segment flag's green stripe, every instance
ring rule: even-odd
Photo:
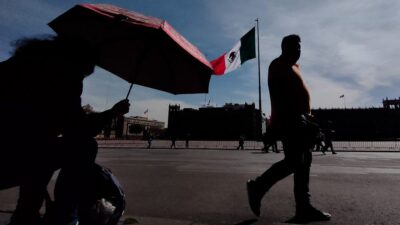
[[[241,63],[242,64],[246,61],[248,60],[256,57],[255,42],[255,27],[254,27],[240,39],[241,43],[240,53]]]

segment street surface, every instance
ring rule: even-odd
[[[252,214],[247,203],[246,180],[260,175],[264,170],[283,157],[283,153],[261,153],[261,151],[251,150],[240,151],[236,150],[138,149],[121,148],[117,149],[108,148],[99,150],[98,163],[111,169],[123,185],[127,196],[127,207],[123,220],[149,225],[245,225],[250,224],[259,225],[282,224],[294,215],[293,179],[291,175],[275,185],[263,199],[261,215],[258,219]],[[313,204],[317,207],[331,213],[333,217],[331,221],[311,224],[342,225],[400,225],[400,153],[376,152],[339,152],[338,155],[314,153],[310,186]],[[17,195],[17,188],[0,191],[0,224],[5,224],[9,217],[8,211],[14,208]]]
[[[333,141],[333,146],[335,150],[349,152],[347,151],[368,152],[400,152],[400,141]],[[118,148],[141,149],[148,147],[148,142],[145,140],[136,140],[114,139],[100,139],[96,141],[98,142],[100,148]],[[238,146],[238,141],[226,141],[218,140],[220,141],[202,140],[190,140],[189,147],[191,149],[235,150]],[[162,149],[169,148],[171,144],[171,140],[159,140],[157,139],[152,141],[151,148],[158,149]],[[263,143],[258,141],[246,140],[243,147],[247,150],[258,150],[263,147]],[[176,140],[176,147],[179,149],[184,149],[186,148],[184,140]],[[278,140],[278,148],[282,148],[281,142]]]

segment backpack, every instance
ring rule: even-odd
[[[84,202],[90,203],[83,206],[78,206],[77,213],[73,217],[72,221],[64,225],[113,225],[117,225],[124,212],[126,204],[124,191],[123,191],[122,187],[117,179],[108,168],[103,167],[95,163],[90,172],[91,177],[90,182],[90,187],[89,189],[94,191],[84,194]],[[47,192],[46,201],[46,212],[44,218],[45,225],[54,225],[49,221],[54,221],[56,202],[53,201]]]

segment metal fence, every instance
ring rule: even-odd
[[[385,152],[387,151],[392,152],[400,152],[400,141],[334,141],[333,144],[335,151],[370,151]],[[176,140],[176,149],[211,149],[232,150],[236,150],[239,145],[238,141],[211,141],[203,140],[201,141],[197,140],[189,141],[189,147],[187,148],[184,140]],[[144,140],[128,140],[106,139],[98,139],[98,144],[100,148],[123,148],[142,149],[148,147],[148,141]],[[171,147],[171,140],[153,140],[151,144],[151,148],[160,149],[166,149]],[[245,141],[244,146],[245,150],[261,150],[263,147],[263,143],[255,141]],[[282,150],[282,144],[278,141],[278,148]]]
[[[342,150],[363,151],[396,151],[400,152],[400,141],[337,141],[332,143],[335,149]]]

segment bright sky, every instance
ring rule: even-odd
[[[165,19],[180,33],[200,49],[210,61],[232,48],[246,32],[254,26],[256,17],[260,19],[260,45],[263,111],[269,116],[270,106],[267,82],[267,68],[272,59],[280,55],[280,44],[283,36],[294,33],[299,34],[302,39],[302,56],[299,61],[304,78],[311,91],[312,108],[320,108],[345,107],[365,107],[380,106],[383,98],[398,98],[400,94],[400,42],[400,1],[395,0],[274,0],[137,0],[133,1],[121,0],[111,1],[85,1],[85,3],[109,3],[147,15]],[[227,103],[258,103],[258,80],[257,59],[244,63],[241,68],[222,77],[213,76],[210,83],[209,94],[175,95],[140,86],[134,85],[130,98],[132,106],[129,115],[142,116],[145,110],[149,109],[148,118],[167,122],[168,112],[168,104],[179,104],[183,107],[197,108],[210,101],[212,105],[221,106]],[[10,43],[19,38],[54,33],[46,24],[76,4],[83,3],[78,1],[0,0],[0,61],[7,59],[11,50]],[[124,98],[129,88],[128,83],[98,67],[95,73],[85,80],[84,93],[82,97],[83,104],[90,104],[98,111],[110,108],[117,101]],[[338,97],[345,94],[345,98]]]

